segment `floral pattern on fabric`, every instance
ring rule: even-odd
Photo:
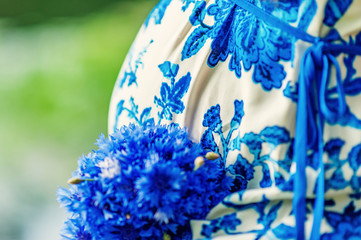
[[[237,131],[240,127],[242,118],[244,116],[243,101],[235,100],[235,113],[231,122],[231,127],[226,136],[222,129],[222,121],[220,117],[220,105],[213,106],[204,114],[203,126],[208,128],[203,135],[201,141],[203,148],[219,153],[225,165],[228,154],[233,151],[239,151],[245,146],[253,157],[249,159],[244,158],[240,152],[235,163],[227,166],[226,170],[234,176],[239,184],[238,187],[234,187],[234,191],[238,191],[247,188],[247,184],[253,177],[256,168],[260,166],[263,176],[258,184],[262,188],[269,187],[275,184],[279,185],[284,183],[288,176],[284,176],[279,172],[275,172],[275,176],[271,176],[270,167],[275,169],[282,168],[287,172],[290,168],[290,161],[287,152],[283,159],[274,159],[271,157],[272,153],[278,146],[282,145],[288,148],[292,148],[290,135],[287,129],[277,126],[272,126],[266,127],[258,134],[251,132],[245,133],[242,138]],[[215,138],[220,139],[221,144],[218,148]]]
[[[353,1],[354,0],[329,0],[325,8],[325,13],[324,24],[330,27],[334,26],[336,22],[340,19],[349,7]]]
[[[242,74],[242,68],[247,71],[254,67],[253,79],[255,83],[260,83],[263,89],[268,91],[282,86],[282,82],[286,76],[283,65],[279,63],[280,60],[285,61],[290,61],[293,57],[293,38],[277,29],[277,27],[268,25],[251,14],[237,6],[235,6],[233,2],[225,0],[216,0],[215,4],[206,7],[205,1],[198,1],[194,8],[193,13],[190,17],[190,21],[195,28],[187,40],[182,52],[182,60],[187,59],[196,54],[204,45],[208,38],[212,40],[211,46],[212,50],[208,58],[208,66],[215,67],[219,61],[225,62],[229,55],[230,57],[229,69],[234,72],[239,79]],[[297,18],[297,7],[294,2],[286,3],[281,1],[279,7],[272,10],[276,16],[282,10],[282,19],[288,22],[295,22]],[[204,21],[206,15],[214,17],[214,25],[207,25]],[[254,2],[261,7],[266,8],[268,3]]]
[[[211,211],[208,219],[191,222],[193,239],[226,239],[228,235],[241,239],[296,239],[294,211],[292,204],[295,168],[294,157],[294,129],[298,95],[298,70],[304,49],[297,44],[303,41],[294,39],[291,35],[283,32],[237,6],[229,0],[161,0],[145,23],[146,27],[140,34],[136,50],[124,65],[123,72],[133,72],[137,80],[131,80],[131,73],[126,80],[119,79],[110,112],[110,130],[130,121],[145,125],[149,121],[164,123],[174,122],[186,127],[205,149],[218,153],[224,170],[235,179],[235,186],[229,186],[232,193]],[[352,54],[341,54],[336,56],[342,71],[342,84],[347,104],[345,114],[341,117],[325,119],[325,125],[323,141],[325,176],[325,206],[321,229],[321,239],[360,239],[359,223],[361,203],[361,110],[359,102],[361,95],[361,78],[360,57]],[[315,32],[321,24],[331,27],[348,13],[347,9],[361,5],[352,0],[304,0],[299,7],[297,1],[277,1],[277,8],[272,1],[248,0],[253,4],[281,20],[308,32]],[[319,167],[317,151],[310,149],[307,153],[306,170],[307,174],[306,231],[311,231],[309,227],[314,217],[314,197]],[[325,91],[326,105],[334,112],[339,106],[334,67],[333,66],[329,73],[331,79]],[[326,39],[332,42],[354,46],[361,46],[361,25],[357,34],[340,36],[336,29],[331,29]],[[150,48],[144,51],[148,43],[146,39],[153,39]],[[332,194],[341,195],[343,199],[333,198]],[[178,36],[167,35],[170,30]]]
[[[361,209],[357,210],[353,201],[351,201],[345,208],[343,212],[328,211],[327,209],[325,212],[325,216],[329,225],[333,227],[334,232],[326,233],[320,238],[323,240],[334,240],[339,239],[352,240],[361,239]]]
[[[182,101],[183,96],[187,93],[191,80],[191,76],[189,72],[176,81],[175,78],[178,74],[179,66],[178,64],[173,64],[167,61],[157,67],[162,71],[163,75],[167,80],[167,82],[163,82],[161,86],[160,93],[160,97],[154,96],[154,103],[162,110],[158,113],[159,119],[163,119],[172,120],[173,113],[178,114],[182,113],[185,107]]]
[[[154,118],[150,117],[151,107],[146,107],[148,108],[143,109],[141,113],[139,113],[138,107],[139,106],[135,104],[134,99],[132,96],[129,100],[129,107],[125,106],[125,101],[123,100],[120,101],[117,106],[117,117],[115,122],[117,127],[117,123],[119,118],[123,112],[127,112],[128,118],[136,122],[137,124],[142,125],[146,124],[148,122],[154,122]]]
[[[142,59],[144,55],[147,51],[147,49],[149,46],[153,41],[152,39],[149,44],[145,47],[144,46],[144,50],[138,53],[137,56],[133,56],[130,52],[128,55],[130,59],[128,62],[128,65],[120,79],[120,87],[124,87],[122,86],[127,82],[129,83],[126,85],[130,86],[133,84],[137,85],[137,70],[143,66],[143,61]]]
[[[171,2],[171,0],[161,0],[154,8],[148,16],[144,23],[144,24],[146,28],[149,24],[151,20],[154,20],[154,24],[161,24],[163,18],[166,10],[169,5]]]

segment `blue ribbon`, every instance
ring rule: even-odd
[[[316,190],[314,206],[314,217],[310,240],[316,240],[320,239],[320,229],[322,218],[323,220],[325,182],[323,156],[323,130],[325,120],[337,119],[341,117],[345,114],[347,106],[343,87],[341,73],[339,65],[335,57],[340,53],[347,53],[357,55],[361,55],[361,47],[341,44],[332,44],[327,40],[313,36],[301,30],[291,26],[254,5],[246,0],[230,0],[240,7],[250,12],[268,24],[274,26],[298,39],[308,42],[313,44],[305,52],[300,63],[300,70],[298,84],[298,95],[294,149],[294,161],[296,164],[296,172],[294,178],[294,192],[293,207],[296,220],[296,236],[297,240],[301,240],[305,239],[304,223],[306,219],[306,192],[307,186],[306,169],[308,153],[311,152],[316,161],[319,173],[316,182]],[[329,81],[329,74],[331,64],[336,68],[338,109],[330,109],[327,104],[327,88]]]

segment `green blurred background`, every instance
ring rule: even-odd
[[[5,1],[0,2],[0,174],[0,240],[45,240],[60,239],[59,232],[65,219],[65,209],[60,209],[56,199],[56,189],[60,186],[66,186],[66,182],[77,165],[77,159],[84,153],[88,153],[94,146],[94,142],[101,132],[107,133],[107,123],[108,107],[113,86],[123,60],[138,30],[157,0],[11,0]]]

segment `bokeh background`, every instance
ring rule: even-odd
[[[66,182],[77,165],[77,160],[83,153],[87,153],[94,147],[94,143],[100,133],[107,133],[107,118],[109,101],[116,77],[127,52],[138,30],[157,0],[0,0],[0,240],[47,240],[60,239],[59,233],[66,216],[65,210],[60,208],[56,200],[56,189],[60,186],[66,187]]]

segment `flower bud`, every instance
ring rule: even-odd
[[[166,233],[164,233],[163,240],[171,240],[171,236]]]
[[[195,166],[193,170],[194,171],[195,171],[201,167],[203,164],[204,166],[205,161],[203,157],[202,156],[198,156],[200,157],[197,157],[194,161]]]
[[[75,177],[74,177],[70,179],[69,179],[67,183],[69,184],[73,184],[76,185],[81,183],[85,181],[85,180]]]
[[[220,156],[220,155],[214,152],[208,152],[205,156],[206,159],[209,160],[214,160],[219,158]]]

